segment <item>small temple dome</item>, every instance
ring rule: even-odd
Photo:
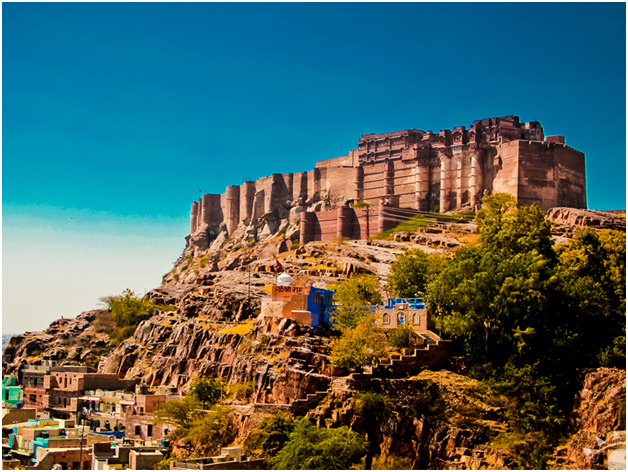
[[[288,274],[285,272],[278,276],[277,281],[277,285],[280,286],[290,286],[292,283],[292,277]]]

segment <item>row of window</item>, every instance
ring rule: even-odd
[[[406,314],[403,312],[399,312],[397,315],[397,322],[400,324],[404,324],[406,321]],[[413,324],[420,324],[420,314],[418,313],[414,313],[412,320]],[[384,313],[383,318],[383,323],[386,324],[390,323],[390,318],[388,313]]]
[[[331,295],[325,295],[321,293],[317,292],[316,291],[313,295],[313,302],[314,304],[325,305],[332,305],[333,301],[333,296]]]

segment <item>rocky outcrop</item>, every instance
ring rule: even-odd
[[[548,209],[547,215],[547,219],[553,222],[553,233],[561,235],[567,235],[572,234],[575,230],[586,227],[598,230],[603,229],[611,229],[615,230],[626,231],[626,222],[625,213],[623,216],[616,213],[561,207]]]
[[[566,469],[605,469],[606,453],[596,453],[608,444],[613,431],[625,431],[626,413],[626,370],[612,368],[602,368],[586,375],[582,389],[575,397],[573,410],[570,416],[569,425],[573,433],[566,445],[557,448],[553,458],[553,463],[556,467]]]
[[[473,390],[477,382],[448,371],[432,372],[427,371],[411,379],[381,379],[357,378],[341,385],[337,381],[326,397],[310,414],[320,426],[335,427],[346,425],[372,439],[371,453],[404,457],[411,460],[413,469],[450,468],[458,469],[503,468],[508,464],[508,456],[501,452],[490,450],[487,445],[491,437],[505,431],[507,427],[497,420],[496,409],[488,405]],[[389,405],[387,412],[381,406],[374,411],[362,411],[356,408],[356,398],[364,391],[380,393],[394,399],[394,405]],[[421,404],[420,395],[428,386],[432,381],[438,388],[438,395],[428,399],[427,403]]]
[[[20,371],[22,366],[37,361],[44,355],[51,355],[57,357],[60,366],[80,362],[85,362],[95,356],[98,349],[109,342],[107,334],[94,331],[93,323],[101,309],[82,313],[75,318],[62,318],[51,323],[48,329],[41,332],[27,332],[21,335],[14,335],[9,341],[2,355],[2,368],[4,374],[16,373],[20,379]]]

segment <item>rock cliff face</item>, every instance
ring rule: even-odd
[[[412,372],[410,378],[384,379],[363,374],[342,377],[330,367],[328,335],[284,318],[259,316],[260,299],[269,293],[263,289],[274,282],[279,269],[312,280],[319,288],[353,273],[373,273],[383,282],[396,255],[415,247],[430,253],[444,253],[466,243],[466,234],[453,228],[435,227],[416,233],[396,233],[388,241],[359,241],[291,246],[288,240],[270,235],[264,241],[252,244],[243,238],[229,240],[221,236],[210,242],[188,238],[188,245],[172,271],[165,275],[162,285],[147,294],[154,303],[174,305],[176,313],[159,312],[139,324],[133,336],[113,349],[108,347],[107,312],[100,309],[83,313],[74,319],[55,320],[46,331],[13,336],[3,354],[3,373],[19,372],[20,367],[47,354],[57,355],[61,364],[90,363],[101,371],[138,379],[150,386],[167,385],[185,389],[196,376],[223,376],[230,384],[254,380],[255,392],[243,402],[256,405],[257,410],[287,409],[298,415],[310,414],[319,425],[334,426],[347,425],[373,439],[373,454],[397,455],[410,459],[414,468],[496,469],[511,467],[511,457],[490,447],[491,440],[508,430],[508,425],[499,420],[499,412],[474,391],[474,381],[453,371],[464,372],[455,361],[440,371]],[[621,426],[621,418],[625,411],[625,370],[603,369],[587,375],[582,392],[577,396],[571,421],[574,434],[566,445],[558,449],[553,460],[561,467],[592,468],[603,466],[603,455],[584,457],[581,447],[596,448],[596,439]],[[395,407],[381,416],[369,416],[355,408],[356,394],[367,391],[380,392],[396,399]],[[441,408],[437,412],[416,401],[429,381],[437,385]],[[254,424],[244,413],[240,425],[242,435]]]
[[[553,228],[554,232],[561,234],[572,234],[579,229],[587,227],[598,230],[601,229],[608,229],[626,231],[626,220],[625,215],[614,213],[571,208],[558,207],[552,208],[547,212],[547,218],[554,223]]]
[[[582,389],[575,397],[573,410],[570,416],[570,428],[573,433],[566,445],[557,448],[553,458],[554,463],[557,467],[567,469],[606,469],[606,453],[594,453],[610,443],[613,431],[626,431],[626,371],[612,368],[602,368],[586,375]],[[584,449],[590,449],[593,453],[586,455]],[[598,438],[606,442],[598,445]]]

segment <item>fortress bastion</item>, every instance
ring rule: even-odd
[[[320,240],[322,233],[335,236],[365,237],[364,225],[360,219],[369,216],[350,208],[347,204],[356,201],[392,208],[411,208],[417,211],[440,211],[473,208],[480,204],[483,195],[498,192],[510,192],[523,206],[535,203],[545,210],[554,207],[586,208],[585,154],[566,145],[564,136],[545,136],[541,124],[537,121],[521,123],[518,116],[503,116],[474,121],[468,129],[460,126],[437,133],[412,129],[380,134],[367,133],[358,138],[357,149],[351,149],[347,155],[319,161],[314,169],[306,172],[272,175],[239,185],[229,186],[223,195],[206,194],[192,204],[190,237],[205,239],[210,231],[256,238],[278,231],[281,221],[301,219],[301,232],[308,231],[314,217],[323,227],[328,220],[330,228],[311,235],[305,240]],[[373,215],[372,228],[380,230],[386,226]],[[321,215],[307,215],[318,212],[330,213]]]

